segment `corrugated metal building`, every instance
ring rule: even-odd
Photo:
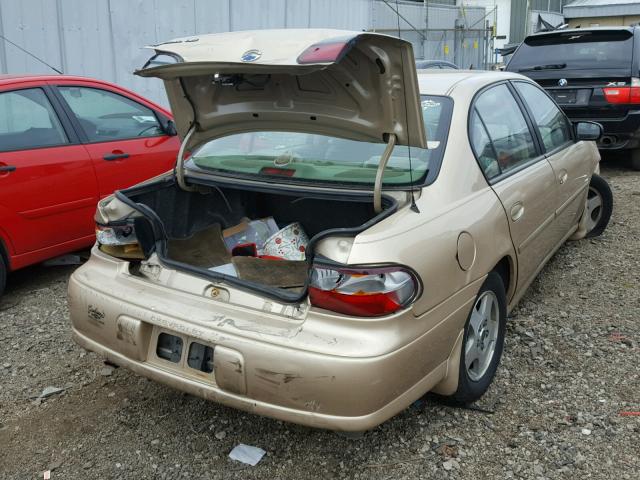
[[[579,27],[583,28],[601,26],[626,26],[640,22],[640,1],[634,0],[576,0],[567,4],[564,9],[564,14],[571,28]]]
[[[0,0],[0,34],[66,73],[90,76],[116,82],[155,100],[166,103],[159,81],[137,78],[131,73],[143,64],[150,54],[140,47],[179,37],[204,33],[267,28],[304,28],[321,27],[377,31],[397,35],[398,23],[395,0],[71,0]],[[460,7],[430,2],[399,1],[401,36],[413,42],[416,58],[439,58],[453,61],[464,67],[482,68],[490,53],[490,40],[486,29],[484,8]],[[0,73],[33,73],[52,72],[48,68],[5,41],[0,40]]]

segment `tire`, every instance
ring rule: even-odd
[[[445,398],[447,402],[456,405],[466,405],[479,399],[488,389],[494,378],[502,354],[506,329],[506,299],[505,288],[501,276],[495,272],[490,272],[477,296],[464,328],[464,332],[460,362],[458,386],[454,394]]]
[[[0,252],[0,297],[1,297],[3,293],[5,288],[6,282],[7,269],[2,255]]]
[[[598,236],[602,234],[608,225],[613,209],[613,194],[606,180],[594,173],[589,184],[589,190],[584,215],[588,215],[587,222],[587,232],[584,238],[590,238]]]
[[[638,171],[640,171],[640,149],[635,149],[631,151],[630,164],[632,169]]]

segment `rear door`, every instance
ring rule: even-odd
[[[590,159],[590,155],[584,142],[576,143],[573,139],[572,129],[571,125],[563,113],[542,89],[531,83],[517,81],[513,83],[518,93],[524,102],[534,122],[535,130],[546,156],[554,171],[558,190],[558,202],[556,208],[556,223],[559,235],[563,237],[569,234],[576,225],[584,207],[589,182],[595,166]]]
[[[84,85],[61,85],[55,87],[72,120],[81,134],[81,138],[93,161],[98,181],[100,198],[111,194],[116,190],[126,188],[173,168],[179,146],[178,138],[165,133],[158,118],[161,113],[133,98],[104,86]]]
[[[25,254],[50,247],[60,247],[69,242],[84,238],[89,239],[94,235],[93,215],[97,199],[97,186],[91,160],[64,115],[60,116],[54,107],[55,99],[49,95],[46,87],[31,84],[22,88],[0,90],[0,226],[5,232],[15,255]]]
[[[518,285],[527,285],[559,241],[559,236],[554,230],[554,219],[557,202],[557,192],[555,174],[549,163],[540,151],[531,128],[507,82],[486,88],[476,98],[472,106],[469,125],[471,144],[486,177],[502,203],[509,221],[510,231],[518,259]]]
[[[633,29],[617,28],[611,29],[572,31],[564,31],[534,35],[527,38],[514,54],[506,70],[524,74],[545,88],[571,119],[587,118],[591,119],[624,118],[631,107],[629,105],[610,103],[605,96],[604,89],[631,85],[632,77],[638,77],[639,71],[633,71],[633,65],[637,65],[636,57],[640,54],[635,47]]]

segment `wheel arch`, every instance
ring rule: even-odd
[[[505,289],[506,298],[508,303],[515,293],[515,288],[517,276],[516,271],[516,264],[513,258],[509,255],[505,255],[496,264],[491,271],[498,273],[502,279]]]

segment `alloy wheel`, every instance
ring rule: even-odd
[[[589,187],[587,199],[586,209],[587,217],[587,232],[592,231],[598,224],[602,216],[603,210],[603,199],[600,193],[593,187]]]
[[[484,375],[489,367],[494,356],[499,329],[499,305],[497,297],[494,292],[489,290],[479,296],[473,308],[467,328],[467,338],[465,346],[465,365],[469,378],[474,381],[479,381]]]

